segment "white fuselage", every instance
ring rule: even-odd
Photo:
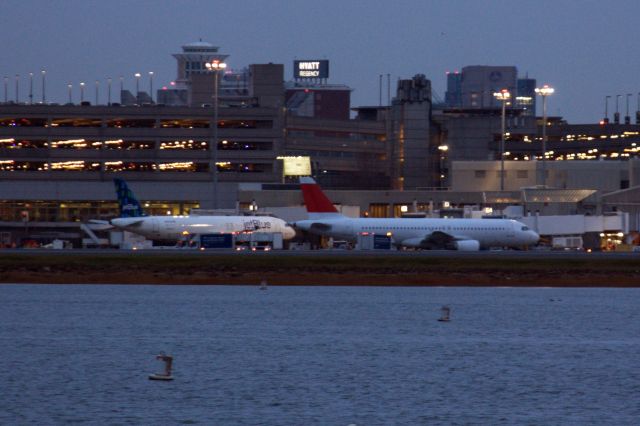
[[[349,218],[339,215],[333,217],[327,216],[295,222],[296,227],[320,235],[352,241],[356,241],[358,234],[375,234],[388,235],[392,237],[394,244],[403,246],[420,247],[422,242],[434,234],[445,234],[454,241],[477,241],[480,247],[503,246],[514,247],[538,243],[539,235],[523,224],[514,220],[506,219],[448,219],[416,218]]]
[[[190,236],[215,233],[234,233],[247,232],[282,233],[284,239],[292,239],[295,235],[295,230],[281,219],[268,216],[206,216],[149,216],[111,219],[110,224],[117,228],[141,235],[149,239],[164,240],[179,240]]]

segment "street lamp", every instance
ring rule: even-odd
[[[108,106],[111,106],[111,90],[112,78],[110,77],[107,78],[108,88]]]
[[[80,100],[81,106],[84,101],[84,90],[85,84],[84,82],[80,82]]]
[[[214,105],[213,133],[212,142],[209,144],[212,151],[212,160],[213,164],[212,169],[213,176],[214,196],[213,203],[214,209],[218,209],[218,200],[219,196],[218,185],[218,172],[217,168],[218,156],[218,73],[226,68],[227,64],[216,59],[210,62],[205,63],[207,70],[212,71],[214,75],[214,95],[213,99]]]
[[[626,112],[625,119],[624,121],[626,125],[629,125],[631,123],[631,119],[629,113],[629,99],[632,95],[633,94],[629,93],[627,94],[626,95]]]
[[[45,82],[46,70],[42,69],[44,70],[41,70],[42,82],[42,104],[45,104],[46,99]]]
[[[4,76],[4,103],[7,103],[8,101],[8,82],[9,78],[8,76]],[[640,102],[640,92],[639,94],[639,104]]]
[[[543,117],[542,140],[542,177],[541,182],[543,187],[546,187],[546,142],[547,138],[546,134],[547,122],[547,115],[546,98],[554,93],[555,89],[545,84],[542,88],[535,88],[536,94],[542,96],[543,104]]]
[[[33,77],[34,73],[30,71],[29,76],[29,104],[33,105]]]
[[[136,79],[136,103],[140,104],[139,97],[140,99],[139,90],[139,82],[141,75],[140,73],[135,73],[134,75]]]
[[[506,89],[503,89],[499,92],[494,92],[493,96],[502,103],[501,126],[501,136],[500,157],[501,161],[500,184],[500,190],[504,192],[504,162],[505,140],[506,114],[506,103],[510,100],[511,96],[510,92]]]
[[[149,94],[151,99],[151,103],[153,103],[153,78],[154,72],[152,71],[151,71],[148,73],[150,78],[149,85],[150,83],[150,92]]]
[[[97,106],[99,102],[99,80],[95,80],[95,105]]]
[[[70,83],[67,85],[68,89],[68,103],[71,104],[72,104],[72,84]]]
[[[617,96],[616,94],[616,110],[614,114],[614,124],[618,124],[620,123],[620,119],[619,108],[618,109],[619,104],[619,100],[621,96],[619,93]]]

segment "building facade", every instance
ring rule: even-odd
[[[254,198],[267,207],[270,199],[257,194],[246,195],[246,187],[277,186],[297,182],[297,175],[284,174],[283,159],[289,157],[309,159],[312,174],[324,188],[352,193],[366,190],[368,205],[362,209],[372,216],[397,215],[403,205],[414,205],[417,211],[435,210],[440,203],[504,206],[523,202],[522,190],[541,185],[536,176],[544,168],[547,186],[560,190],[590,190],[605,194],[640,185],[639,166],[632,160],[640,155],[640,126],[628,124],[571,125],[554,116],[548,119],[546,151],[542,152],[542,122],[522,104],[506,109],[505,150],[501,152],[501,109],[491,92],[504,87],[516,91],[516,67],[464,67],[462,74],[452,75],[452,102],[462,106],[433,111],[430,81],[423,74],[400,80],[390,106],[368,107],[349,109],[350,87],[327,84],[326,79],[285,84],[283,64],[253,64],[245,69],[220,73],[218,97],[213,99],[215,78],[202,64],[211,60],[224,60],[227,56],[208,43],[197,42],[183,47],[183,53],[177,54],[178,72],[175,88],[157,91],[158,102],[140,102],[142,97],[112,105],[33,105],[9,103],[0,104],[0,232],[32,233],[38,224],[74,224],[92,219],[109,219],[117,215],[113,177],[125,178],[151,214],[187,214],[194,208],[211,209],[218,199],[220,209],[244,207]],[[505,193],[499,193],[500,158],[505,158]],[[633,192],[619,196],[629,206]],[[217,123],[214,119],[214,102],[219,106]],[[530,78],[524,90],[531,91]],[[284,201],[272,199],[274,206]]]

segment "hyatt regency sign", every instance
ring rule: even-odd
[[[296,60],[294,63],[294,79],[325,79],[329,77],[329,60]]]

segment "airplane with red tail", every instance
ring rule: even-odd
[[[355,242],[360,234],[377,234],[390,236],[394,245],[398,246],[427,249],[449,249],[463,251],[476,251],[493,247],[504,247],[521,248],[539,242],[539,235],[524,224],[513,219],[419,218],[350,218],[340,213],[324,193],[319,185],[310,177],[301,177],[300,183],[309,219],[295,222],[294,226],[298,229],[317,235]]]

